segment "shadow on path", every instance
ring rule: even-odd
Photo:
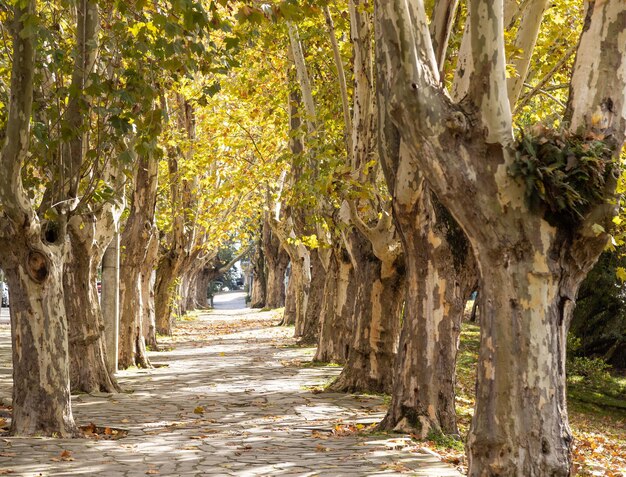
[[[151,360],[165,367],[119,372],[119,379],[127,393],[73,396],[73,408],[77,422],[129,429],[129,436],[119,440],[80,440],[7,438],[0,440],[0,472],[11,470],[11,475],[30,476],[54,476],[97,475],[129,477],[151,475],[174,476],[190,475],[251,476],[350,476],[381,475],[460,476],[455,471],[428,454],[421,453],[408,439],[353,433],[354,425],[364,426],[381,419],[386,410],[381,397],[316,392],[315,388],[325,384],[341,370],[331,367],[302,367],[313,355],[313,348],[294,348],[293,330],[272,326],[279,320],[275,313],[238,309],[242,293],[228,293],[216,302],[226,307],[200,316],[196,321],[180,323],[170,344],[174,350],[151,354]],[[0,327],[0,358],[5,358],[9,341],[6,327]],[[10,395],[10,381],[0,380],[0,391]],[[59,460],[63,451],[69,451],[72,460]]]

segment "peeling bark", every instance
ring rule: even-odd
[[[139,161],[134,187],[130,213],[121,236],[120,279],[120,320],[119,343],[119,367],[124,369],[134,365],[144,367],[150,366],[145,347],[145,335],[147,334],[152,346],[156,345],[156,337],[153,332],[144,329],[144,313],[151,313],[151,289],[146,290],[145,286],[150,283],[153,267],[155,263],[155,249],[158,245],[153,223],[156,203],[158,164],[156,160],[149,156],[142,156]],[[146,297],[150,302],[145,303]]]
[[[295,336],[299,344],[307,345],[317,343],[319,329],[320,317],[324,300],[324,296],[325,270],[320,259],[318,250],[311,250],[310,261],[311,259],[311,279],[309,289],[306,312],[304,320],[296,322]]]
[[[290,260],[290,255],[284,249],[278,236],[273,232],[269,222],[268,214],[266,212],[265,222],[263,226],[263,256],[265,260],[265,274],[266,292],[265,307],[274,309],[285,306],[285,273]]]
[[[317,348],[314,361],[325,362],[344,363],[348,357],[351,345],[352,336],[350,331],[353,327],[354,311],[357,281],[352,263],[346,251],[343,247],[334,248],[326,273],[326,278],[324,288],[324,301],[320,321],[320,328]]]
[[[410,205],[398,202],[395,209],[396,221],[401,232],[406,257],[407,277],[407,296],[399,351],[394,370],[394,382],[392,400],[388,412],[380,426],[383,429],[413,433],[425,439],[430,433],[458,434],[455,405],[456,358],[465,304],[477,282],[477,272],[469,244],[463,232],[430,192],[426,190],[418,192],[419,200]]]
[[[69,232],[69,247],[64,266],[63,280],[65,305],[69,326],[70,377],[72,391],[89,393],[98,391],[109,392],[119,392],[120,388],[107,364],[104,325],[96,285],[98,268],[105,250],[115,233],[116,227],[114,222],[118,220],[121,210],[119,212],[96,220],[91,224],[85,222],[84,218],[75,217],[70,221]]]
[[[3,173],[0,179],[0,202],[3,212],[0,216],[0,244],[4,253],[0,254],[0,263],[10,287],[13,384],[11,434],[28,436],[39,435],[69,437],[77,432],[71,410],[67,331],[68,327],[65,311],[62,282],[62,260],[67,246],[64,223],[61,223],[57,234],[48,241],[44,240],[41,224],[25,193],[21,179],[21,170],[28,154],[33,96],[33,82],[35,67],[35,37],[25,28],[26,22],[36,14],[36,0],[27,0],[13,6],[13,49],[10,92],[5,138],[0,158]]]
[[[356,287],[353,324],[351,328],[351,342],[346,362],[341,374],[331,386],[332,390],[342,392],[362,392],[391,393],[393,373],[389,372],[393,368],[399,340],[401,315],[404,304],[405,286],[403,256],[396,256],[394,261],[382,261],[375,254],[370,241],[358,233],[353,233],[348,243],[349,251],[354,264],[354,276],[359,279]]]

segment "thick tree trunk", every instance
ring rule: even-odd
[[[352,264],[346,250],[341,247],[334,250],[327,270],[324,291],[324,301],[322,309],[320,328],[317,350],[313,361],[325,362],[344,363],[348,356],[351,344],[351,334],[354,312],[357,282]]]
[[[308,294],[310,283],[310,276],[308,272],[305,268],[309,263],[305,264],[302,260],[297,259],[291,262],[291,274],[289,278],[288,303],[286,303],[283,318],[280,324],[282,326],[287,326],[299,324],[304,321],[308,299]]]
[[[251,308],[264,308],[266,301],[266,287],[265,262],[261,245],[260,243],[255,246],[255,252],[251,261],[253,277],[252,288],[249,292],[250,298],[250,304]],[[288,292],[286,289],[286,296]],[[287,295],[285,299],[287,302]]]
[[[303,345],[316,344],[318,339],[320,318],[324,301],[325,277],[325,270],[321,261],[318,250],[311,250],[310,254],[311,260],[311,280],[310,284],[306,311],[304,321],[296,322],[295,337],[298,341],[298,343]]]
[[[196,289],[196,303],[200,309],[207,309],[211,307],[208,301],[209,286],[211,282],[211,276],[208,269],[205,267],[197,274],[195,287]]]
[[[290,260],[289,254],[282,246],[279,237],[275,234],[270,225],[268,213],[266,213],[262,231],[262,236],[263,256],[265,260],[266,293],[265,298],[265,307],[274,309],[285,306],[285,272]]]
[[[266,296],[265,307],[274,309],[285,306],[285,272],[289,263],[289,256],[279,244],[276,251],[276,256],[271,260],[268,259],[269,255],[267,249],[264,253],[266,260]]]
[[[397,261],[390,263],[383,262],[375,256],[370,241],[355,231],[350,237],[349,250],[355,264],[354,276],[359,278],[355,297],[354,320],[355,325],[352,329],[352,341],[347,360],[341,373],[335,382],[331,385],[331,389],[340,392],[391,392],[393,375],[390,371],[393,367],[398,345],[402,310],[404,305],[405,286],[403,256],[398,257]]]
[[[584,274],[577,266],[596,253],[590,249],[575,253],[576,260],[562,260],[562,257],[573,258],[565,246],[557,245],[549,255],[557,260],[532,254],[538,261],[522,260],[504,250],[495,254],[493,249],[480,251],[481,268],[489,270],[482,278],[479,306],[481,315],[481,345],[477,378],[477,404],[468,442],[471,476],[485,476],[483,469],[491,469],[491,475],[542,476],[569,476],[572,436],[569,428],[566,409],[565,368],[566,337],[576,294]],[[532,250],[530,243],[526,242],[528,249]]]
[[[139,160],[133,193],[130,213],[121,237],[120,266],[120,314],[119,363],[120,369],[132,366],[151,367],[146,353],[144,336],[148,334],[148,341],[156,350],[156,336],[154,330],[145,329],[143,321],[154,319],[145,317],[145,312],[150,313],[153,301],[151,281],[158,251],[158,238],[154,221],[158,180],[158,161],[149,155],[144,155]]]
[[[458,434],[455,405],[455,377],[457,352],[465,304],[477,281],[477,272],[468,242],[463,232],[443,207],[426,190],[416,196],[422,199],[412,207],[403,207],[401,203],[396,204],[396,222],[400,228],[406,257],[407,277],[407,297],[398,357],[394,369],[394,381],[392,402],[380,428],[415,434],[425,439],[430,432],[442,432],[448,434]]]
[[[156,227],[153,227],[146,250],[146,254],[141,265],[140,283],[141,297],[142,331],[145,343],[145,346],[149,346],[154,350],[158,349],[156,334],[155,309],[154,299],[155,267],[158,255],[158,233]],[[140,351],[140,362],[145,365],[150,365],[146,358],[144,359]]]
[[[100,255],[92,245],[92,241],[88,237],[89,243],[82,243],[83,239],[70,232],[70,248],[64,266],[63,276],[65,307],[68,319],[68,324],[71,390],[75,392],[120,392],[119,387],[107,364],[103,322],[96,288],[97,270],[100,260]]]
[[[158,334],[170,336],[172,334],[173,304],[176,288],[176,282],[178,269],[177,260],[172,258],[169,254],[161,257],[156,271],[155,292],[155,317]]]
[[[62,274],[62,255],[60,246],[53,246],[53,251],[30,244],[21,246],[13,240],[10,246],[3,240],[4,251],[1,263],[10,289],[13,375],[13,413],[10,430],[11,435],[29,436],[42,435],[48,436],[71,437],[77,432],[71,409],[68,351],[68,328],[65,310]]]

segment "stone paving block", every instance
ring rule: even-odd
[[[341,371],[335,367],[303,368],[280,362],[296,360],[303,362],[312,359],[313,349],[284,347],[293,344],[293,329],[273,327],[274,312],[218,310],[181,325],[186,334],[174,336],[173,350],[150,354],[151,360],[167,366],[146,370],[120,371],[118,378],[126,392],[112,395],[104,393],[73,396],[73,412],[78,423],[122,428],[130,431],[127,437],[114,441],[9,438],[0,442],[0,451],[16,453],[14,457],[0,457],[0,469],[13,468],[15,476],[74,476],[137,477],[150,475],[171,476],[321,476],[418,475],[424,477],[460,477],[459,473],[430,455],[417,452],[415,448],[389,449],[385,437],[362,436],[333,437],[330,433],[336,423],[376,422],[384,414],[384,406],[380,397],[347,395],[333,393],[311,394],[311,386],[327,382]],[[10,357],[9,326],[0,325],[0,357]],[[231,334],[206,337],[208,329],[226,324],[235,331]],[[10,374],[0,378],[0,396],[11,395]],[[51,461],[65,449],[70,450],[74,459],[70,462]],[[383,466],[400,463],[411,471],[394,471]],[[313,438],[313,430],[328,439]],[[204,413],[193,413],[198,406],[203,406]],[[147,474],[150,469],[160,473]]]

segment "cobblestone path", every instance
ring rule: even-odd
[[[193,320],[180,322],[174,338],[163,343],[168,350],[149,353],[155,369],[120,371],[118,378],[126,392],[120,394],[78,395],[73,397],[74,416],[80,425],[92,423],[99,427],[129,431],[127,436],[116,440],[98,439],[0,438],[0,475],[23,476],[203,476],[336,476],[415,475],[426,477],[456,477],[461,475],[402,436],[378,435],[360,431],[383,417],[385,408],[381,397],[318,392],[320,388],[340,372],[338,367],[307,367],[314,349],[294,347],[293,328],[272,327],[278,321],[275,312],[260,312],[241,309],[243,293],[230,293],[216,297],[216,309]],[[0,400],[8,405],[10,396],[10,341],[8,324],[0,326]]]

